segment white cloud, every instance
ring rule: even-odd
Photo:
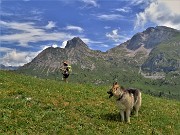
[[[95,44],[102,44],[102,42],[100,41],[95,41],[88,38],[83,37],[81,38],[84,43],[88,45]]]
[[[97,18],[101,20],[118,20],[124,18],[122,15],[116,14],[101,14],[103,15],[98,15]]]
[[[52,46],[53,48],[57,48],[59,46],[57,44],[53,44]]]
[[[55,43],[51,45],[45,45],[41,46],[42,50],[40,52],[50,47],[57,48],[59,46]]]
[[[17,49],[12,49],[6,48],[7,52],[1,59],[0,57],[1,64],[3,64],[7,66],[21,66],[25,64],[26,63],[30,62],[38,53],[39,52],[20,52],[15,50]]]
[[[123,8],[119,8],[114,10],[117,11],[127,13],[131,12],[131,9],[129,7],[125,7]]]
[[[178,0],[168,0],[170,1],[164,0],[155,0],[143,11],[145,12],[141,12],[137,14],[136,15],[137,18],[135,24],[135,28],[143,27],[143,26],[149,22],[155,23],[157,25],[161,25],[174,28],[176,29],[180,29],[180,8],[179,10],[180,1]]]
[[[113,30],[109,33],[106,33],[106,37],[107,37],[117,43],[118,43],[118,44],[126,41],[129,40],[129,37],[123,35],[119,35],[119,29],[115,29]]]
[[[42,28],[38,28],[35,24],[31,22],[25,23],[12,22],[8,22],[0,21],[1,28],[2,27],[3,27],[16,30],[19,31],[21,31],[21,33],[16,33],[8,35],[1,35],[0,39],[2,43],[3,42],[9,42],[13,43],[14,42],[18,42],[20,46],[22,46],[27,47],[29,42],[33,42],[35,43],[41,41],[52,41],[50,40],[58,41],[62,41],[70,39],[74,37],[74,36],[67,33],[61,32],[47,32],[43,29]]]
[[[98,5],[96,0],[80,0],[85,3],[86,3],[86,4],[91,6],[98,7],[100,5]]]
[[[136,5],[141,6],[146,6],[150,4],[150,3],[154,1],[155,0],[129,0],[129,1],[131,4],[132,5],[138,6]]]
[[[67,41],[64,41],[60,47],[62,48],[66,48],[65,47],[67,43]]]
[[[68,25],[70,26],[68,26],[64,29],[69,30],[73,30],[77,31],[81,33],[85,30],[84,29],[78,26]]]
[[[48,21],[48,24],[44,27],[47,29],[51,29],[55,27],[56,27],[56,23],[52,21]]]
[[[113,29],[111,33],[106,33],[106,37],[110,38],[111,39],[116,42],[119,42],[120,35],[118,33],[118,29],[115,29],[114,31]]]
[[[0,47],[0,54],[2,52],[6,52],[4,53],[12,51],[14,49],[4,47]]]
[[[142,4],[144,1],[145,0],[131,0],[131,4],[136,5]]]

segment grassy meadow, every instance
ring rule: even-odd
[[[18,74],[8,71],[0,71],[0,134],[41,134],[80,135],[78,134],[87,135],[111,135],[115,134],[138,135],[176,135],[180,134],[180,102],[175,100],[169,100],[150,96],[143,93],[142,96],[142,106],[140,110],[138,118],[131,116],[131,124],[120,122],[120,116],[113,99],[109,99],[107,92],[111,86],[95,86],[90,84],[68,83],[69,84],[60,81],[40,79],[28,76]]]

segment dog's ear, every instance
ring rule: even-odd
[[[117,85],[119,83],[115,82],[114,83],[113,85]]]

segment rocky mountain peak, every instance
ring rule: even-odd
[[[157,26],[155,27],[150,27],[145,30],[145,31],[135,34],[131,39],[128,45],[127,44],[127,48],[131,50],[135,50],[142,46],[142,45],[147,49],[151,49],[157,46],[159,43],[168,41],[170,39],[180,32],[174,29],[168,27],[162,26]]]
[[[67,43],[65,47],[66,48],[75,48],[79,47],[82,48],[80,47],[87,48],[89,47],[78,37],[75,37],[72,39],[67,41]]]

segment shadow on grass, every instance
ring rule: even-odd
[[[105,114],[102,114],[101,117],[102,119],[110,121],[121,121],[121,118],[119,113],[109,113]]]

